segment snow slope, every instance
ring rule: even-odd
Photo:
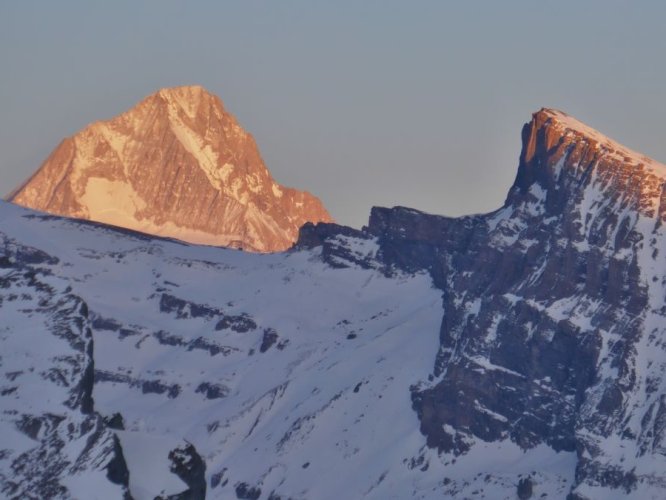
[[[106,418],[121,413],[124,430],[116,430],[129,472],[129,491],[137,500],[187,489],[169,464],[169,451],[190,442],[205,463],[206,498],[440,498],[443,493],[513,499],[519,476],[532,473],[539,478],[540,492],[565,494],[572,482],[576,455],[540,447],[526,452],[508,442],[499,447],[480,442],[466,457],[442,456],[427,448],[410,401],[410,387],[430,377],[439,343],[438,330],[441,319],[441,297],[426,273],[383,275],[378,260],[374,269],[339,260],[334,268],[320,260],[321,248],[270,255],[259,255],[210,247],[198,247],[116,231],[107,227],[36,214],[4,203],[0,207],[0,233],[59,258],[58,263],[40,263],[55,284],[70,287],[87,304],[94,341],[94,410]],[[338,238],[353,254],[373,260],[378,247],[371,238]],[[18,363],[30,367],[51,350],[46,343],[30,342]],[[14,347],[22,320],[13,317],[5,326],[3,350]],[[0,398],[4,425],[12,428],[11,412],[23,410],[10,399]],[[18,431],[14,454],[31,445]],[[51,413],[59,398],[40,410]],[[73,488],[61,497],[75,496]]]

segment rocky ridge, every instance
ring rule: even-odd
[[[196,243],[236,247],[259,252],[282,251],[291,246],[296,239],[299,227],[306,222],[331,221],[330,217],[320,201],[309,193],[282,186],[275,181],[264,164],[253,137],[242,129],[235,118],[225,109],[220,99],[198,86],[163,89],[146,98],[132,109],[110,120],[94,123],[61,143],[33,176],[10,196],[10,200],[20,205],[54,214],[92,220]]]
[[[576,452],[578,460],[572,498],[610,498],[613,494],[654,497],[666,484],[666,460],[662,451],[666,441],[666,426],[662,424],[666,391],[666,353],[662,340],[666,331],[666,268],[662,253],[666,240],[663,224],[666,212],[666,166],[631,151],[557,110],[541,109],[523,129],[523,147],[516,179],[502,208],[491,214],[450,219],[403,208],[373,209],[367,231],[378,238],[384,263],[403,269],[428,269],[443,294],[444,316],[440,332],[440,346],[431,381],[412,388],[412,402],[429,445],[445,453],[464,454],[479,440],[494,442],[510,440],[526,450],[544,443],[556,450]],[[328,225],[305,226],[302,242],[313,238],[308,233],[328,234]]]
[[[625,148],[559,111],[543,109],[525,126],[518,173],[503,207],[489,214],[449,219],[406,208],[373,208],[368,226],[361,231],[329,223],[303,225],[295,249],[280,255],[253,255],[213,248],[191,247],[89,223],[40,215],[0,204],[0,233],[4,234],[5,278],[17,267],[13,249],[19,244],[42,258],[21,260],[28,269],[44,268],[62,289],[67,282],[86,305],[94,343],[94,407],[115,437],[126,467],[112,477],[125,479],[129,493],[161,494],[152,477],[170,478],[164,497],[186,491],[209,498],[481,498],[661,498],[666,481],[665,334],[666,267],[663,259],[666,167]],[[24,312],[1,290],[3,313],[11,311],[17,325]],[[0,399],[10,424],[18,419],[10,393]],[[18,329],[10,327],[0,341],[17,338]],[[161,477],[142,464],[160,463]]]

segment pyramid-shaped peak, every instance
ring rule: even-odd
[[[184,110],[188,115],[192,117],[196,115],[198,110],[212,106],[217,108],[221,111],[225,110],[221,99],[200,85],[190,85],[188,86],[182,86],[163,88],[147,98],[147,101],[152,101],[163,102],[173,106]]]
[[[318,199],[308,193],[279,185],[272,177],[262,159],[254,140],[223,107],[219,98],[198,85],[160,89],[149,96],[136,106],[112,119],[93,124],[60,145],[31,178],[12,195],[12,202],[56,214],[98,221],[162,236],[173,237],[190,242],[238,247],[259,251],[281,251],[290,247],[296,239],[299,227],[306,222],[331,221],[330,216]]]

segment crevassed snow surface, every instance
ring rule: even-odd
[[[130,492],[138,498],[150,498],[161,493],[171,494],[186,486],[169,470],[165,455],[172,444],[191,442],[206,463],[207,498],[234,498],[238,487],[261,489],[261,499],[273,494],[286,498],[330,499],[349,498],[440,498],[444,495],[514,499],[518,476],[530,474],[540,477],[535,495],[564,496],[571,487],[575,465],[574,453],[557,453],[544,446],[525,452],[511,443],[473,443],[470,453],[457,459],[427,448],[410,401],[410,387],[427,379],[434,365],[442,312],[441,295],[425,273],[387,278],[378,271],[355,266],[334,270],[320,259],[319,250],[261,255],[134,236],[96,225],[33,215],[29,212],[0,202],[0,231],[59,258],[60,262],[49,266],[55,280],[68,284],[88,305],[93,326],[96,379],[94,394],[95,410],[106,416],[121,412],[126,430],[118,432],[130,473]],[[24,363],[33,363],[47,347],[34,341]],[[364,249],[372,242],[348,240],[349,248]],[[30,446],[16,435],[16,447]],[[10,325],[3,338],[15,335]]]

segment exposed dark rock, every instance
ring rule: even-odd
[[[42,426],[42,419],[28,415],[23,415],[20,421],[16,423],[18,429],[20,430],[32,439],[36,440],[38,436],[40,430]]]
[[[238,333],[245,333],[251,330],[256,330],[257,325],[253,319],[247,314],[243,313],[244,314],[233,316],[235,315],[226,315],[216,323],[215,330],[217,331],[229,329]]]
[[[267,500],[292,500],[294,499],[290,496],[282,496],[273,490],[269,495]]]
[[[197,386],[195,393],[200,393],[205,395],[207,399],[217,399],[222,398],[227,396],[229,392],[229,388],[223,385],[219,384],[212,384],[207,382],[203,382]]]
[[[112,318],[104,318],[96,314],[91,314],[92,323],[91,325],[94,331],[105,331],[116,332],[121,339],[136,335],[140,335],[140,332],[132,328],[128,328],[118,321]]]
[[[84,327],[84,337],[86,340],[86,363],[78,388],[80,395],[79,400],[81,411],[86,414],[91,414],[94,410],[93,388],[94,386],[94,359],[93,352],[94,348],[92,332],[89,326]],[[81,301],[80,313],[82,317],[88,320],[88,308],[86,303]]]
[[[121,383],[126,384],[131,387],[138,388],[144,393],[166,394],[168,398],[172,399],[177,397],[181,391],[179,384],[166,384],[158,380],[147,380],[135,378],[125,374],[99,370],[95,370],[94,375],[95,383],[107,382],[116,383]]]
[[[18,388],[17,386],[13,386],[15,387],[4,388],[1,390],[0,391],[0,396],[6,396],[10,395],[15,392]]]
[[[211,475],[211,489],[216,488],[219,486],[224,487],[228,482],[228,478],[225,478],[225,474],[227,470],[225,467],[224,469]]]
[[[128,488],[129,482],[129,472],[119,440],[117,436],[113,436],[113,457],[109,462],[107,466],[107,477],[113,483],[122,485]]]
[[[153,380],[151,381],[143,381],[141,384],[141,389],[144,394],[149,393],[153,393],[162,394],[166,392],[168,397],[171,399],[176,398],[180,393],[180,386],[177,384],[167,385],[160,382],[160,381]]]
[[[364,268],[376,267],[377,263],[373,255],[359,255],[345,244],[344,237],[359,239],[371,239],[372,235],[366,232],[335,224],[322,222],[315,224],[309,222],[300,227],[298,239],[293,249],[307,249],[321,247],[321,258],[331,266],[337,268],[344,268],[354,264]]]
[[[257,324],[250,316],[245,313],[238,315],[227,315],[220,309],[205,305],[184,300],[167,293],[162,293],[160,297],[160,312],[175,313],[177,318],[181,319],[196,318],[202,318],[216,321],[215,330],[217,331],[229,329],[238,333],[245,333],[257,328]],[[157,332],[158,339],[162,342],[173,342],[178,341],[173,337],[169,336],[168,332]]]
[[[199,337],[191,341],[187,345],[187,349],[191,351],[191,350],[198,349],[208,351],[211,356],[214,356],[220,353],[226,356],[232,352],[236,348],[231,348],[227,346],[221,345],[214,342],[208,340],[202,337]]]
[[[177,335],[172,334],[163,330],[153,333],[153,337],[162,345],[177,346],[187,346],[187,341],[181,337]]]
[[[198,318],[213,319],[219,316],[224,316],[221,310],[208,306],[181,299],[172,295],[162,292],[160,300],[160,312],[175,312],[177,318],[183,319],[188,318]]]
[[[285,349],[289,343],[289,339],[283,339],[278,342],[276,348],[281,351]]]
[[[205,500],[206,494],[206,484],[205,475],[206,467],[205,463],[192,444],[188,443],[186,445],[172,450],[169,454],[169,458],[171,462],[170,470],[188,485],[188,490],[169,498],[175,500]]]
[[[104,318],[98,315],[94,315],[92,318],[92,322],[91,325],[93,329],[98,330],[103,330],[116,331],[121,330],[122,324],[112,318]]]
[[[533,493],[533,484],[531,478],[527,477],[528,478],[521,478],[518,483],[517,490],[517,495],[520,500],[526,500],[532,497]]]
[[[116,332],[121,339],[126,337],[139,335],[141,333],[135,329],[127,327],[115,319],[102,317],[97,314],[91,314],[92,326],[93,330],[98,331],[109,331]]]
[[[279,337],[277,331],[271,328],[266,328],[263,333],[262,342],[260,348],[260,353],[264,353],[272,346],[276,343]]]
[[[300,228],[298,239],[294,246],[295,249],[309,249],[330,244],[330,239],[341,235],[359,238],[367,238],[367,234],[362,231],[333,223],[327,223],[323,222],[317,223],[307,222]]]
[[[0,249],[2,249],[2,264],[0,267],[8,268],[13,267],[41,265],[56,265],[60,260],[56,257],[52,256],[41,250],[22,244],[17,243],[15,240],[4,235],[0,234]]]
[[[153,333],[153,337],[162,345],[186,347],[188,351],[197,350],[203,350],[208,351],[211,356],[214,356],[221,353],[226,356],[236,349],[234,348],[216,343],[203,337],[198,337],[192,340],[190,340],[163,330],[158,331]]]
[[[124,420],[122,416],[118,411],[109,417],[104,417],[104,423],[110,428],[116,430],[125,430]]]
[[[239,482],[235,487],[235,493],[237,498],[241,500],[257,500],[261,495],[261,488],[254,486],[252,486],[244,482]]]

